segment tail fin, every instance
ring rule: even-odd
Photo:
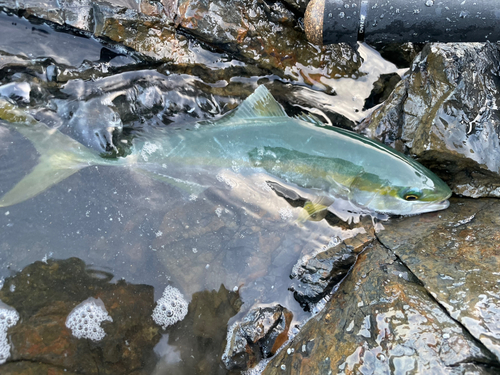
[[[24,201],[37,195],[75,173],[79,170],[90,165],[99,164],[99,156],[78,142],[54,129],[50,128],[9,103],[0,99],[0,120],[4,120],[2,123],[14,128],[25,137],[31,141],[40,155],[39,162],[33,170],[0,199],[0,207],[10,206]]]

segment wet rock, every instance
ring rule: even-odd
[[[359,130],[392,146],[415,156],[420,162],[436,171],[452,188],[455,193],[473,197],[489,196],[500,197],[500,158],[498,154],[500,131],[500,115],[498,111],[498,92],[500,87],[498,62],[500,58],[500,52],[497,44],[487,43],[449,44],[428,44],[415,60],[410,71],[399,84],[384,105],[375,112],[359,126]]]
[[[303,15],[304,14],[306,9],[309,2],[309,0],[284,0],[285,3],[289,5],[288,6],[295,10],[301,15]]]
[[[428,292],[401,261],[378,243],[371,248],[360,254],[354,268],[321,312],[308,321],[294,339],[269,362],[262,374],[342,374],[407,373],[414,370],[420,373],[446,373],[463,374],[472,369],[481,374],[494,374],[500,367],[489,367],[493,360],[490,353],[453,319],[447,313],[437,302],[430,298]]]
[[[77,375],[78,373],[68,370],[62,367],[53,366],[42,363],[22,362],[16,362],[12,363],[7,363],[1,367],[2,375],[38,375],[42,374],[59,375]]]
[[[2,369],[2,373],[17,374],[42,373],[44,371],[58,373],[63,369],[74,373],[97,374],[149,374],[155,356],[153,348],[160,338],[159,327],[155,325],[151,317],[154,301],[153,288],[149,286],[127,284],[123,280],[111,285],[112,275],[87,269],[84,263],[76,257],[62,261],[35,262],[16,275],[7,279],[4,287],[0,292],[0,300],[18,310],[21,319],[19,323],[9,331],[12,343],[11,357]],[[85,339],[77,339],[65,325],[66,318],[73,308],[89,297],[100,298],[113,321],[101,324],[107,336],[95,343]]]
[[[71,0],[60,2],[52,1],[41,3],[37,1],[29,0],[21,4],[10,0],[0,0],[0,6],[21,13],[26,17],[37,17],[61,25],[68,26],[85,33],[90,33],[98,37],[104,38],[131,48],[151,59],[184,64],[196,62],[196,56],[190,49],[190,42],[184,38],[177,37],[173,23],[173,3],[168,2],[166,7],[160,2],[146,0],[138,2],[99,2],[87,0],[82,2]]]
[[[279,2],[269,3],[253,0],[234,0],[229,7],[226,1],[190,0],[179,0],[180,26],[191,34],[204,41],[235,55],[244,61],[250,61],[281,76],[333,93],[335,89],[321,79],[356,75],[362,59],[350,46],[342,44],[325,47],[312,46],[306,39],[304,31],[299,28],[294,14]]]
[[[444,211],[390,222],[385,225],[386,229],[377,236],[383,244],[392,250],[419,279],[427,290],[452,318],[458,321],[500,360],[500,252],[499,248],[500,232],[500,200],[494,199],[473,200],[469,199],[452,199],[450,208]]]
[[[379,51],[383,58],[395,64],[399,69],[405,68],[409,68],[415,58],[421,51],[424,48],[425,44],[407,42],[403,44],[395,43],[384,44],[380,45],[375,44],[372,46]]]
[[[238,292],[228,291],[222,284],[218,290],[196,292],[192,296],[187,315],[180,323],[168,328],[163,337],[155,349],[160,358],[153,374],[166,374],[187,375],[198,374],[227,375],[227,370],[222,363],[221,356],[224,348],[228,322],[230,318],[237,314],[242,304]],[[177,353],[175,358],[172,358],[172,352]]]
[[[288,331],[293,317],[292,313],[280,305],[274,305],[276,306],[253,309],[243,318],[242,322],[235,324],[229,328],[226,347],[222,359],[227,368],[231,370],[246,370],[252,368],[262,359],[272,357],[288,338]]]
[[[371,108],[379,104],[384,102],[389,96],[392,92],[397,84],[401,81],[399,74],[395,73],[389,74],[382,74],[379,79],[375,82],[372,90],[369,97],[365,101],[364,110]]]
[[[294,13],[279,1],[269,4],[255,0],[235,0],[229,7],[225,1],[189,0],[179,0],[177,12],[173,12],[175,2],[168,2],[167,6],[161,3],[144,0],[140,2],[100,2],[87,0],[83,3],[74,1],[40,3],[36,1],[28,1],[21,4],[11,0],[0,0],[0,5],[29,17],[38,17],[60,25],[64,25],[128,47],[153,60],[176,64],[177,68],[199,66],[205,69],[232,60],[203,47],[199,42],[214,46],[216,50],[234,55],[238,59],[285,78],[301,82],[330,93],[335,89],[323,79],[357,76],[361,58],[354,49],[346,45],[319,47],[313,46],[307,41]],[[196,37],[198,41],[182,36],[186,32]],[[176,24],[183,33],[176,32]]]
[[[374,239],[373,233],[368,233],[365,231],[341,242],[339,240],[325,251],[321,252],[313,257],[306,257],[301,259],[294,266],[290,276],[293,280],[289,290],[294,291],[294,297],[306,311],[312,310],[313,305],[329,294],[334,286],[340,282],[347,274],[356,260],[357,255]]]

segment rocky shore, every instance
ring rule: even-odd
[[[401,68],[368,83],[373,91],[362,98],[346,96],[344,87],[367,79],[371,74],[361,68],[365,62],[358,49],[345,44],[320,47],[306,41],[302,23],[307,1],[218,0],[108,1],[81,0],[45,1],[0,0],[0,11],[30,19],[33,33],[53,29],[91,38],[80,53],[68,58],[58,52],[46,57],[43,51],[34,56],[21,53],[13,46],[0,48],[0,95],[9,97],[47,123],[73,122],[76,126],[66,131],[77,139],[86,131],[99,136],[88,145],[111,157],[126,154],[128,133],[115,130],[214,118],[232,109],[259,84],[265,83],[288,111],[315,113],[329,122],[379,140],[417,159],[447,182],[454,192],[450,207],[444,211],[377,222],[365,217],[359,224],[346,224],[329,214],[323,219],[352,233],[351,237],[331,243],[323,252],[299,258],[291,269],[289,292],[304,310],[316,313],[307,322],[293,323],[293,314],[280,304],[251,309],[233,321],[242,308],[236,286],[222,285],[218,290],[194,292],[185,324],[169,328],[166,335],[150,318],[155,305],[152,287],[124,282],[112,283],[106,275],[90,275],[82,261],[74,258],[62,261],[37,262],[7,280],[0,292],[0,300],[18,311],[22,323],[9,329],[11,356],[0,368],[2,374],[138,374],[189,373],[234,374],[257,367],[265,374],[378,374],[401,373],[430,374],[495,374],[500,372],[500,159],[499,77],[500,45],[496,43],[446,44],[383,46],[381,53]],[[100,345],[74,339],[63,324],[67,315],[83,297],[100,296],[115,322],[130,323],[106,324],[107,336]],[[171,245],[190,236],[202,238],[207,232],[231,230],[237,220],[230,211],[224,218],[210,216],[204,229],[195,228],[196,218],[175,221],[166,217],[160,228]],[[183,363],[167,369],[153,366],[156,346],[177,346]],[[262,243],[269,261],[279,239],[263,236]],[[194,277],[176,265],[177,276],[196,290]],[[29,82],[30,94],[10,90],[11,82]],[[64,108],[65,99],[85,102],[87,107]],[[136,80],[135,73],[148,66],[156,71]],[[106,126],[96,127],[88,113],[105,120]],[[199,265],[184,266],[189,270],[215,261],[207,255]],[[190,365],[191,345],[197,346],[197,358]],[[245,218],[253,234],[261,230]],[[60,287],[58,300],[47,292]],[[255,261],[254,268],[257,275],[262,264]],[[336,100],[346,108],[330,105]],[[105,47],[93,47],[95,39]],[[162,75],[172,78],[166,84]]]

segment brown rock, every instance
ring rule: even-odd
[[[6,288],[0,289],[0,300],[17,310],[20,316],[20,322],[9,330],[12,343],[11,357],[2,369],[2,374],[5,368],[13,374],[25,374],[34,373],[35,369],[46,368],[45,372],[58,374],[59,369],[65,369],[71,372],[90,374],[122,374],[126,373],[149,374],[154,363],[154,355],[153,348],[160,338],[157,327],[151,318],[154,302],[153,288],[149,286],[128,284],[123,281],[113,284],[108,283],[113,275],[90,272],[82,261],[76,258],[60,261],[34,262],[17,275],[6,280]],[[86,339],[77,339],[65,325],[66,319],[73,308],[89,297],[100,298],[114,321],[102,323],[107,336],[98,342],[93,342]]]
[[[204,291],[194,293],[188,309],[188,313],[182,322],[167,328],[166,332],[156,350],[160,357],[154,374],[164,374],[187,375],[199,374],[222,375],[228,374],[221,360],[222,352],[224,348],[228,322],[240,309],[242,302],[237,292],[228,291],[222,284],[218,290]],[[178,361],[168,360],[168,356],[172,354],[174,348],[179,357]],[[161,347],[171,348],[162,353]],[[167,359],[163,360],[164,355]]]
[[[499,282],[500,256],[500,217],[498,213],[500,208],[500,201],[496,199],[473,200],[469,199],[452,199],[450,208],[441,212],[413,217],[402,220],[395,220],[385,225],[386,230],[379,234],[380,241],[394,252],[419,279],[432,296],[445,308],[451,317],[459,322],[500,360],[500,286]]]
[[[333,45],[325,47],[314,46],[306,40],[304,32],[299,28],[294,14],[277,1],[271,5],[255,0],[235,0],[228,8],[226,2],[221,0],[212,1],[202,0],[180,0],[179,5],[180,27],[198,38],[233,54],[245,61],[251,61],[263,68],[295,81],[299,81],[331,93],[335,90],[322,81],[322,78],[357,75],[361,60],[358,54],[348,45]]]
[[[315,374],[392,373],[416,370],[420,372],[438,373],[450,371],[465,372],[462,363],[469,363],[481,373],[495,373],[482,363],[492,361],[491,355],[451,318],[443,308],[429,297],[427,291],[405,266],[382,246],[378,244],[360,255],[354,268],[321,312],[306,323],[297,336],[270,361],[262,374]]]

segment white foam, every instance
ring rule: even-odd
[[[236,182],[220,173],[216,175],[216,179],[220,182],[222,182],[232,189],[233,188],[237,185]]]
[[[291,209],[288,207],[284,208],[280,208],[279,211],[280,216],[283,221],[287,221],[293,218],[293,214]]]
[[[157,305],[154,310],[152,316],[153,320],[164,329],[171,325],[172,325],[181,320],[187,315],[188,309],[188,304],[180,291],[176,288],[171,286],[167,286],[164,291],[162,297],[157,301]]]
[[[66,327],[72,330],[72,334],[77,338],[84,338],[96,341],[102,340],[106,334],[104,330],[100,325],[103,321],[113,321],[111,317],[109,316],[102,300],[93,298],[91,297],[80,304],[73,309],[66,319]]]
[[[161,150],[161,146],[154,143],[149,142],[145,142],[142,149],[140,153],[144,161],[148,161],[149,157],[150,156],[154,153],[159,150]]]
[[[0,365],[6,362],[6,361],[10,356],[10,351],[11,347],[8,340],[7,336],[7,332],[8,328],[15,326],[19,320],[19,316],[18,312],[14,309],[6,305],[0,301]]]

